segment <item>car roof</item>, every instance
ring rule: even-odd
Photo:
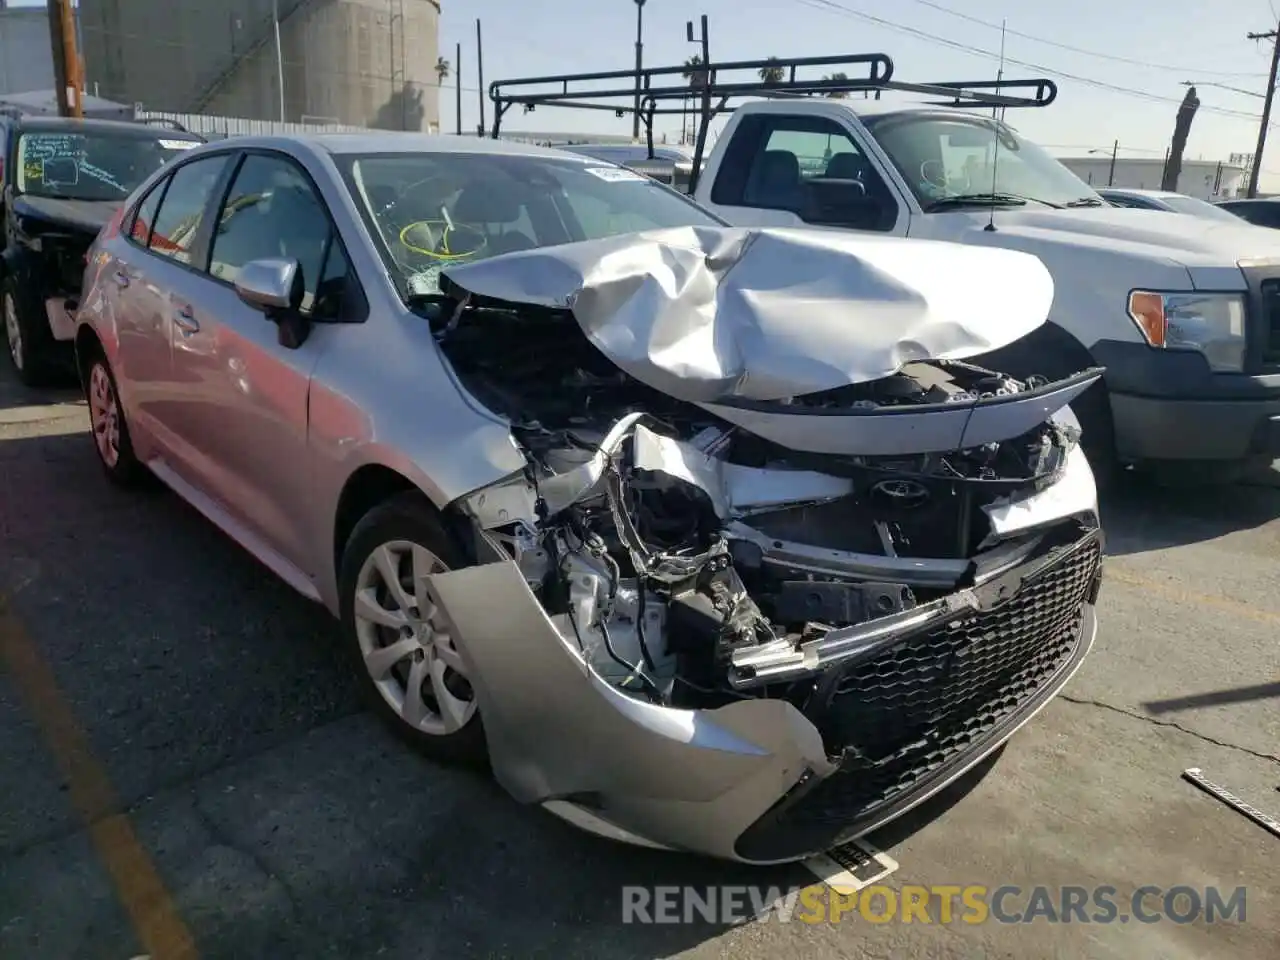
[[[1219,205],[1239,206],[1253,204],[1273,204],[1280,203],[1280,197],[1262,197],[1260,198],[1235,198],[1219,201]]]
[[[291,144],[302,144],[336,155],[392,153],[461,153],[506,156],[582,157],[567,152],[520,142],[470,136],[371,131],[356,133],[317,133],[229,138],[219,144],[250,145],[281,148]]]
[[[144,139],[155,139],[159,138],[197,142],[204,141],[200,135],[156,124],[89,118],[77,118],[34,115],[18,115],[5,118],[20,126],[23,131],[38,132],[42,131],[57,132],[77,131],[86,133],[99,132],[112,132]]]

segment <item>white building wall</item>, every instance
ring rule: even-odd
[[[1178,192],[1207,200],[1221,199],[1234,196],[1244,189],[1244,172],[1242,168],[1215,161],[1184,160],[1177,187]],[[1113,187],[1160,190],[1164,166],[1164,159],[1128,159],[1121,157],[1116,160]],[[1108,186],[1111,162],[1110,156],[1089,156],[1085,157],[1059,157],[1060,161],[1082,179],[1096,187]]]

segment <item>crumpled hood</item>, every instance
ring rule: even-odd
[[[1280,257],[1280,231],[1256,226],[1241,220],[1239,226],[1172,212],[1121,208],[1082,208],[1078,209],[1043,209],[999,210],[995,217],[997,232],[991,243],[1016,236],[1039,243],[1055,243],[1093,247],[1103,253],[1120,251],[1169,260],[1187,267],[1232,266],[1247,258]],[[983,212],[980,219],[985,226],[989,215]]]
[[[1016,251],[816,230],[691,227],[644,232],[519,252],[446,269],[444,279],[464,292],[490,299],[570,310],[588,339],[628,375],[677,399],[701,403],[732,399],[776,400],[884,378],[917,359],[963,359],[1016,341],[1043,323],[1053,300],[1053,281],[1038,258]]]

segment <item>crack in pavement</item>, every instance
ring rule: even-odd
[[[214,843],[245,857],[258,869],[269,882],[278,885],[295,919],[303,914],[289,884],[279,876],[250,844],[240,845],[203,806],[197,793],[191,792],[192,809],[197,818],[206,829]]]
[[[1154,717],[1095,699],[1077,697],[1062,693],[1058,698],[1074,704],[1091,706],[1106,710],[1157,726],[1171,728],[1210,744],[1238,751],[1253,757],[1280,765],[1280,755],[1270,754],[1255,750],[1251,748],[1220,740],[1187,727],[1176,721],[1158,719]]]

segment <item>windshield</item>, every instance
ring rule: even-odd
[[[969,115],[939,117],[935,115],[888,114],[862,118],[865,125],[901,173],[924,209],[944,198],[994,193],[1060,207],[1083,200],[1101,201],[1091,188],[1044,149],[1019,136],[1004,123]]]
[[[19,192],[41,197],[95,201],[122,201],[153,172],[184,151],[198,145],[200,141],[162,137],[144,137],[111,133],[69,133],[50,131],[24,133],[18,141],[16,187]]]
[[[1167,206],[1175,212],[1199,216],[1225,222],[1229,222],[1239,226],[1242,218],[1212,204],[1194,197],[1173,195],[1161,198]]]
[[[403,295],[427,295],[439,292],[439,274],[447,266],[512,252],[639,231],[684,226],[723,226],[723,222],[676,192],[638,173],[583,158],[450,153],[418,153],[351,157],[345,177],[366,220],[381,242],[382,254]]]

